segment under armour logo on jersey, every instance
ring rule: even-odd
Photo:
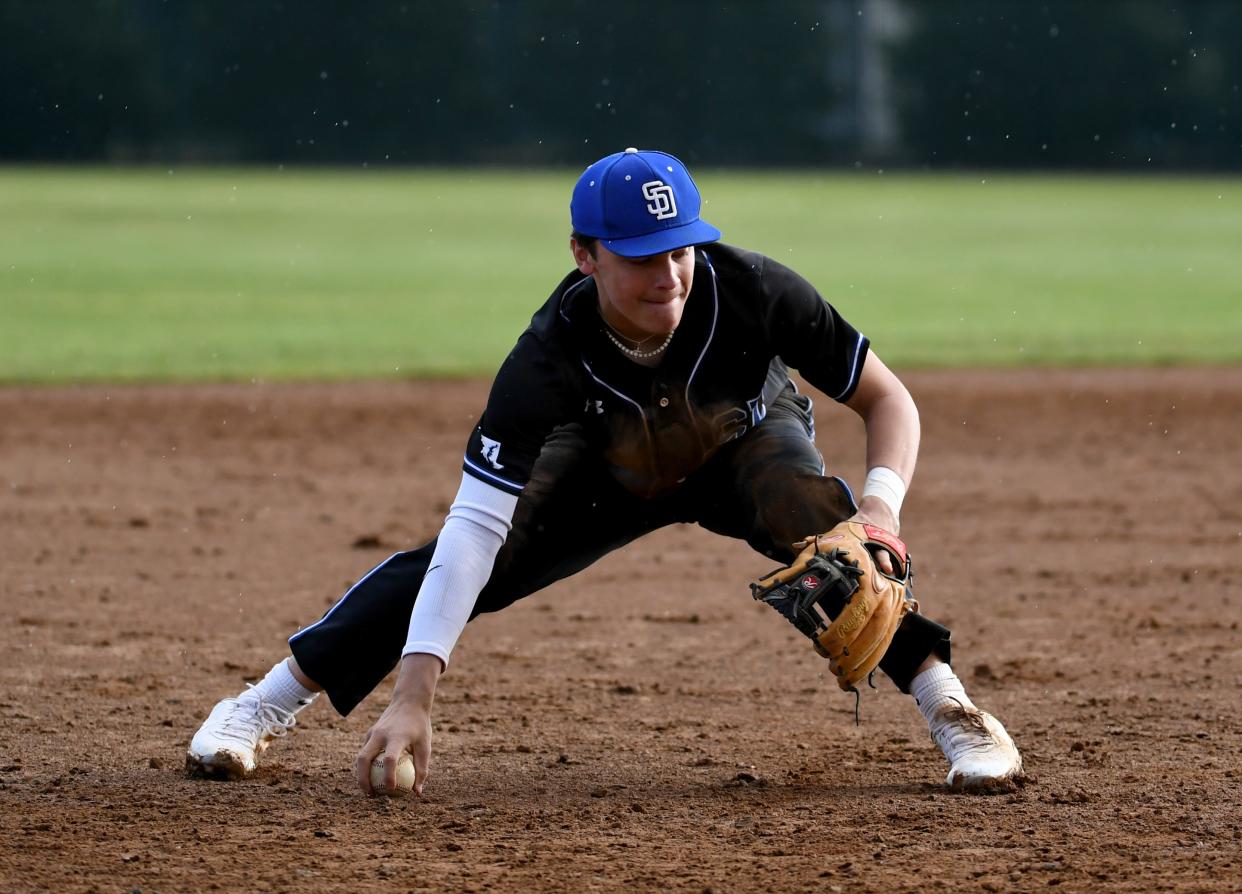
[[[491,466],[496,469],[502,469],[505,467],[498,462],[501,446],[500,442],[490,439],[485,436],[480,435],[482,445],[482,455]]]
[[[595,400],[587,399],[584,409],[584,413],[589,413],[594,407],[594,411],[597,415],[604,413],[602,406],[602,400]]]
[[[670,218],[677,216],[677,208],[672,187],[659,180],[646,182],[642,186],[642,191],[644,198],[648,199],[647,210],[659,220]]]

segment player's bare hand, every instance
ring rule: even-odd
[[[409,753],[413,760],[415,773],[414,792],[421,795],[428,777],[431,751],[432,728],[430,716],[436,682],[442,669],[441,661],[433,655],[413,654],[404,658],[391,702],[368,734],[355,762],[355,776],[360,789],[367,794],[377,794],[371,783],[371,766],[373,761],[382,755],[385,787],[390,791],[396,790],[396,772],[399,759],[403,753]]]
[[[431,751],[432,728],[429,713],[416,705],[400,703],[393,701],[369,732],[355,762],[355,776],[360,789],[367,794],[381,794],[371,786],[371,765],[377,758],[381,758],[384,771],[384,787],[389,791],[397,790],[396,775],[398,761],[403,752],[412,755],[415,772],[414,792],[421,795],[427,778]]]
[[[861,499],[858,511],[848,520],[872,525],[878,527],[895,535],[899,535],[899,522],[886,502],[874,496],[866,496]],[[877,550],[876,563],[880,570],[886,574],[894,574],[895,570],[890,556],[885,550]]]

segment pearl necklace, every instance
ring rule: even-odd
[[[620,341],[607,325],[605,325],[604,332],[617,348],[626,355],[636,359],[648,359],[662,353],[669,345],[674,334],[675,330],[669,332],[662,344],[650,351],[644,352],[627,346]]]

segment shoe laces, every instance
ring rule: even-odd
[[[982,714],[978,709],[965,707],[958,699],[950,697],[955,704],[947,705],[937,717],[938,721],[932,732],[933,740],[947,752],[951,749],[955,757],[969,751],[981,751],[994,748],[997,743]]]
[[[222,720],[219,734],[253,746],[263,736],[283,737],[297,723],[294,714],[264,700],[256,693],[248,691],[233,699],[233,707]],[[253,684],[248,684],[248,690],[254,690]]]

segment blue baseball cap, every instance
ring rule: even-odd
[[[699,218],[701,203],[700,194],[685,166],[675,157],[663,152],[628,148],[597,161],[587,168],[576,183],[571,200],[571,223],[576,233],[597,238],[610,251],[625,257],[642,257],[718,240],[721,235],[719,230]]]

